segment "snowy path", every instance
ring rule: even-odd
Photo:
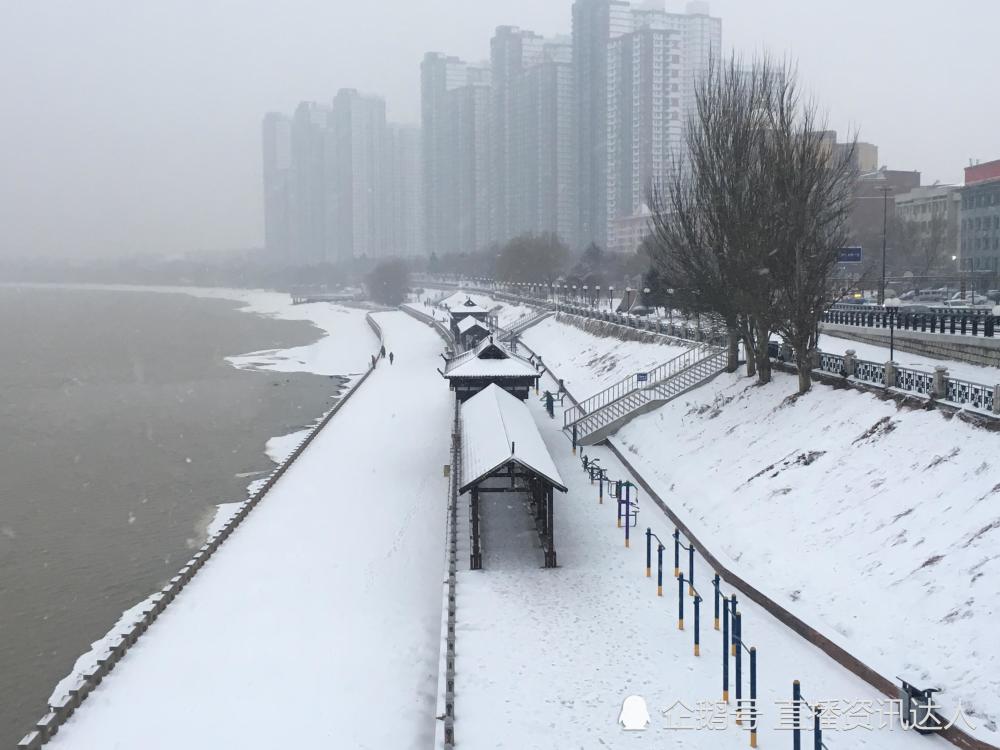
[[[444,516],[447,486],[440,467],[447,462],[452,399],[436,370],[441,343],[434,332],[399,311],[375,315],[384,330],[387,349],[398,355],[394,366],[384,361],[315,441],[56,736],[49,747],[81,749],[272,748],[279,747],[426,748],[433,743],[439,637]]]
[[[713,748],[744,748],[749,743],[745,730],[736,726],[731,713],[723,719],[724,731],[671,729],[663,712],[682,701],[669,715],[675,726],[695,725],[701,704],[721,700],[721,634],[712,629],[709,575],[704,561],[696,559],[696,582],[708,600],[702,612],[702,656],[692,656],[691,600],[686,598],[687,630],[677,630],[677,588],[672,573],[671,547],[665,557],[664,597],[655,596],[655,580],[644,578],[645,549],[642,531],[648,526],[668,540],[673,526],[650,500],[641,498],[640,522],[630,549],[624,549],[622,531],[616,527],[616,506],[608,500],[599,506],[596,493],[558,428],[562,415],[551,421],[535,398],[528,400],[547,444],[570,491],[556,494],[555,541],[561,567],[542,570],[538,554],[534,568],[518,566],[519,552],[504,560],[504,549],[496,550],[482,571],[461,571],[459,577],[456,741],[464,748]],[[868,701],[880,708],[885,698],[752,604],[741,604],[745,639],[759,648],[761,748],[791,748],[790,732],[778,728],[779,701],[789,701],[792,679],[800,679],[807,699],[830,701]],[[922,737],[897,730],[828,732],[823,738],[828,748],[951,748],[942,739]],[[617,723],[623,699],[632,694],[644,696],[652,719],[646,732],[624,732]],[[613,479],[629,476],[608,450],[594,447],[587,454],[599,458]],[[812,736],[803,737],[803,746],[812,747]],[[490,526],[485,532],[492,537],[499,529]]]

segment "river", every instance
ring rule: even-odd
[[[71,289],[0,287],[0,618],[0,747],[11,747],[43,713],[52,687],[71,670],[75,659],[114,624],[121,612],[144,598],[169,579],[199,545],[217,504],[245,499],[247,483],[274,466],[263,451],[268,439],[307,427],[332,404],[341,380],[327,376],[237,369],[224,358],[247,352],[301,346],[317,341],[322,332],[306,322],[271,319],[238,311],[239,303],[170,293]]]

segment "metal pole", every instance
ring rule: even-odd
[[[689,595],[694,596],[695,594],[693,585],[694,575],[694,561],[695,551],[692,543],[689,548]]]
[[[894,339],[895,317],[895,308],[890,308],[890,361],[894,361]]]
[[[742,644],[740,639],[741,629],[741,613],[734,613],[733,626],[733,630],[734,640],[738,642],[735,655],[735,676],[736,724],[742,724],[741,718],[742,686],[741,682],[742,678]]]
[[[714,594],[714,629],[719,631],[720,625],[720,587],[721,581],[720,577],[717,573],[713,578]]]
[[[701,596],[696,595],[694,599],[694,654],[696,657],[700,656],[700,610]]]
[[[657,577],[657,596],[662,596],[663,586],[663,555],[664,547],[662,544],[658,544],[657,553],[658,570]]]
[[[684,630],[684,580],[683,575],[678,578],[678,630]]]
[[[884,305],[885,297],[886,275],[886,258],[887,236],[887,200],[891,187],[883,187],[881,189],[883,193],[883,229],[881,283],[879,292],[878,301],[879,306]]]
[[[757,695],[756,670],[756,647],[749,648],[750,660],[750,748],[757,748],[757,709],[756,705]]]
[[[814,750],[823,750],[822,735],[821,720],[820,718],[822,710],[821,706],[817,705],[814,710]]]
[[[674,543],[674,573],[675,577],[680,577],[679,556],[680,547],[679,534],[679,530],[675,528],[673,533]]]
[[[647,526],[646,535],[646,566],[645,573],[646,577],[651,577],[651,550],[652,552],[651,544],[652,534],[651,529]]]
[[[728,646],[730,638],[729,635],[729,610],[727,605],[723,611],[723,647],[722,651],[723,657],[723,702],[728,703],[729,699],[729,655]]]
[[[793,719],[793,750],[801,750],[800,710],[801,693],[799,680],[794,680],[793,684],[792,699],[793,703],[792,707]]]
[[[735,594],[732,594],[730,598],[732,615],[734,626],[732,634],[731,647],[730,649],[732,657],[736,655],[736,640],[735,619],[738,613],[737,608],[737,598]]]

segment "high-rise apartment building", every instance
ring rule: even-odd
[[[293,194],[292,146],[291,123],[289,118],[279,113],[267,113],[262,124],[262,161],[265,233],[265,247],[272,258],[283,261],[289,260],[292,246],[291,221]]]
[[[698,82],[712,64],[721,62],[721,20],[710,16],[706,2],[689,3],[685,14],[671,13],[651,4],[633,6],[617,0],[576,0],[573,9],[573,59],[578,119],[580,187],[580,240],[607,246],[620,221],[638,214],[653,179],[662,179],[670,168],[682,166],[676,157],[687,121],[694,112]]]
[[[382,215],[386,225],[385,249],[387,254],[398,257],[410,257],[423,255],[423,214],[421,182],[421,130],[416,125],[388,124],[386,128],[385,168],[385,203]]]
[[[327,153],[332,146],[328,132],[330,108],[314,102],[302,102],[295,111],[291,125],[291,147],[293,167],[292,191],[294,198],[291,204],[291,249],[289,262],[300,265],[309,265],[325,262],[328,244],[327,228],[331,206],[331,199],[327,187]]]
[[[334,98],[330,119],[333,148],[328,150],[329,177],[326,182],[333,209],[329,215],[327,260],[331,262],[358,257],[378,258],[386,254],[386,232],[384,154],[386,139],[385,103],[381,98],[363,95],[353,89],[341,89]]]
[[[540,59],[525,67],[516,79],[513,155],[510,172],[511,210],[509,217],[511,234],[528,233],[555,233],[572,248],[578,245],[578,180],[576,137],[576,115],[573,96],[572,48],[568,39],[554,39],[544,42]]]
[[[447,91],[445,111],[445,134],[449,147],[446,152],[445,185],[444,195],[447,211],[444,229],[439,239],[441,252],[448,253],[476,252],[483,249],[494,240],[493,221],[491,126],[491,113],[493,101],[488,68],[469,66],[467,70],[467,83]]]
[[[491,43],[491,76],[493,96],[492,115],[492,144],[493,218],[497,241],[504,242],[523,230],[523,222],[518,219],[524,208],[516,205],[518,191],[515,185],[526,145],[521,142],[518,127],[522,80],[525,69],[540,62],[544,40],[539,34],[512,26],[502,26],[497,28]]]
[[[311,102],[300,103],[291,119],[275,112],[265,116],[262,125],[262,143],[266,248],[274,261],[295,265],[345,262],[357,257],[378,258],[394,255],[413,255],[420,251],[421,223],[420,128],[401,126],[387,127],[384,100],[344,88],[337,93],[330,107]]]
[[[624,0],[575,0],[572,10],[572,37],[578,161],[579,208],[578,237],[581,244],[596,242],[602,246],[606,243],[607,177],[607,65],[608,43],[614,38],[632,30],[634,23],[629,3]]]

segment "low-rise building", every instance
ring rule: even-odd
[[[965,185],[959,189],[960,199],[959,223],[960,229],[959,262],[963,271],[1000,273],[1000,159],[989,162],[973,165],[965,168]]]

